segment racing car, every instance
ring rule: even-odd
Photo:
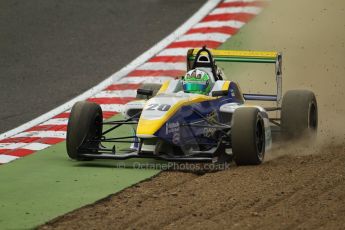
[[[224,50],[210,50],[204,47],[200,49],[190,49],[187,53],[187,75],[159,84],[145,84],[137,90],[137,100],[127,103],[123,112],[123,119],[114,121],[103,121],[102,110],[99,104],[85,101],[77,102],[72,108],[68,123],[66,144],[68,156],[76,160],[108,159],[121,160],[132,158],[150,158],[175,162],[226,162],[233,161],[238,165],[257,165],[262,163],[265,155],[272,146],[272,133],[279,133],[283,140],[317,135],[318,117],[316,97],[313,92],[306,90],[289,90],[282,97],[282,54],[277,52],[242,51]],[[276,94],[256,94],[242,93],[239,86],[236,82],[227,80],[221,68],[217,67],[216,62],[232,62],[271,63],[275,65]],[[113,133],[121,127],[127,125],[132,126],[134,135],[108,137],[109,133]],[[247,101],[271,101],[276,106],[270,107],[264,107],[247,103]],[[131,143],[127,150],[118,150],[116,143]],[[279,116],[269,117],[271,111]],[[105,147],[105,143],[113,143],[111,147]]]

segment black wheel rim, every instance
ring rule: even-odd
[[[256,130],[255,135],[256,133],[256,139],[255,137],[256,143],[257,153],[260,160],[262,159],[264,150],[265,140],[264,134],[263,123],[261,119],[258,119],[257,122],[256,126]]]
[[[102,135],[102,118],[99,114],[98,116],[96,116],[94,123],[95,127],[94,130],[94,134],[95,138],[100,139]]]
[[[315,130],[317,129],[317,111],[316,106],[313,102],[310,107],[309,116],[309,123],[308,125],[310,129]]]
[[[98,151],[96,150],[99,146],[102,135],[102,116],[99,114],[97,114],[93,120],[92,125],[90,128],[84,143],[90,147],[93,148],[95,148],[94,152],[96,153]]]

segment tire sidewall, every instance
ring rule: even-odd
[[[102,112],[101,108],[98,104],[85,101],[81,101],[76,103],[72,108],[67,128],[67,133],[66,144],[68,156],[73,159],[80,160],[84,160],[80,155],[79,148],[85,140],[92,138],[101,138],[102,128],[101,122],[97,127],[95,123],[96,119],[102,122]],[[95,143],[94,146],[98,146],[98,143]],[[96,133],[95,129],[98,129],[97,135]]]
[[[313,92],[306,90],[291,90],[286,92],[283,98],[282,104],[281,117],[281,126],[283,137],[286,139],[294,139],[302,137],[313,138],[316,136],[318,123],[318,118],[317,105],[316,98]],[[311,125],[311,119],[314,115],[314,123],[315,124]]]
[[[234,113],[233,123],[231,135],[232,149],[235,163],[238,165],[255,165],[260,164],[263,162],[265,154],[265,128],[263,118],[258,108],[252,107],[245,107],[241,108],[238,108]],[[258,150],[257,141],[256,143],[257,138],[256,134],[258,123],[261,129],[262,146],[261,151]]]

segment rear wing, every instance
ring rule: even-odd
[[[275,73],[276,77],[277,89],[276,94],[272,95],[260,94],[243,94],[244,98],[247,100],[275,101],[280,104],[282,97],[282,54],[278,52],[247,51],[223,50],[209,50],[211,54],[214,61],[225,62],[235,62],[258,63],[270,63],[275,64]],[[194,61],[198,62],[198,60],[195,60],[196,56],[199,60],[204,53],[208,55],[208,51],[205,47],[201,49],[189,49],[187,55],[187,66],[189,70],[195,65]]]

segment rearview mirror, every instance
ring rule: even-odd
[[[225,96],[228,95],[228,90],[222,90],[218,91],[213,91],[212,94],[213,97],[221,96]]]
[[[147,98],[151,97],[153,94],[153,90],[149,89],[137,89],[137,93],[138,95],[142,95],[147,96]]]

